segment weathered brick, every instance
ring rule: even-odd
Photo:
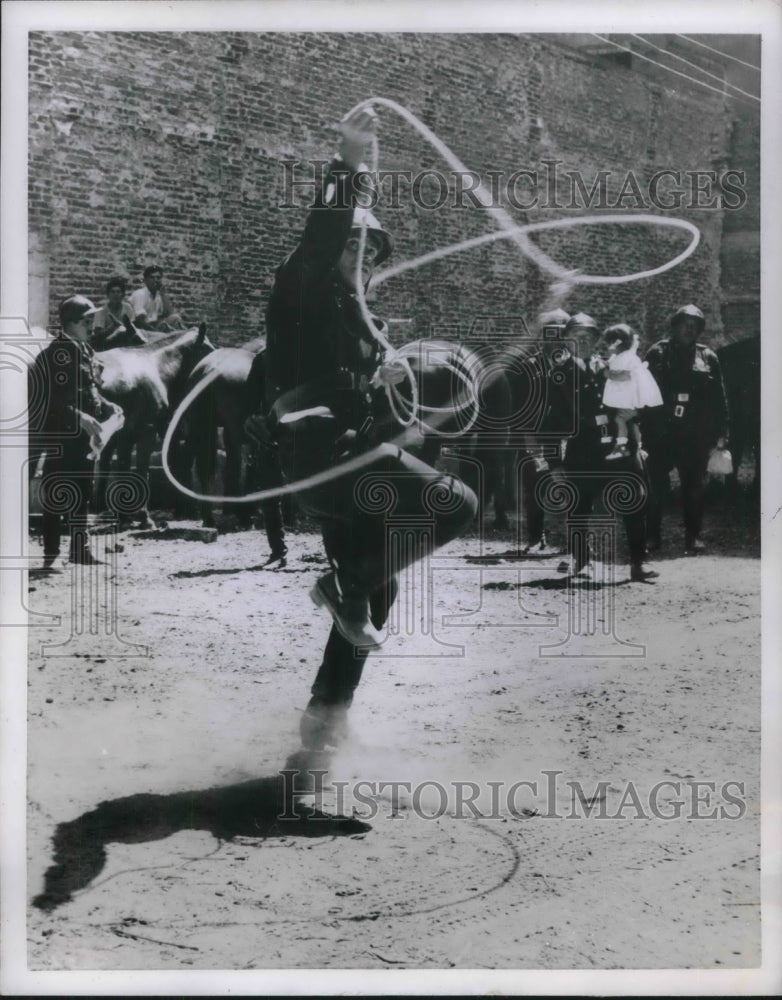
[[[126,273],[135,286],[147,262],[162,262],[173,301],[191,320],[205,319],[228,343],[239,344],[258,335],[274,268],[297,240],[306,209],[281,209],[283,159],[324,159],[335,146],[334,124],[351,105],[371,95],[387,96],[408,107],[442,138],[467,166],[486,177],[488,171],[543,170],[546,161],[560,160],[558,194],[568,204],[567,171],[579,171],[587,181],[603,169],[611,172],[607,189],[615,195],[629,170],[643,183],[658,169],[684,171],[748,165],[751,203],[741,214],[687,207],[669,212],[697,223],[703,244],[685,264],[657,278],[627,285],[582,286],[565,305],[592,312],[603,323],[624,319],[640,327],[648,342],[662,335],[671,308],[691,299],[701,305],[717,338],[722,335],[721,284],[730,271],[739,285],[757,282],[757,255],[748,242],[733,240],[736,267],[723,254],[722,233],[750,228],[758,212],[757,130],[715,94],[676,86],[620,62],[599,64],[549,36],[487,35],[143,32],[32,32],[29,44],[29,228],[48,252],[51,323],[59,300],[76,290],[102,301],[104,281],[113,273]],[[504,315],[509,338],[523,314],[531,322],[545,295],[548,280],[510,244],[499,242],[405,275],[381,287],[374,306],[378,312],[415,320],[394,330],[397,335],[420,336],[437,326],[477,331],[476,317]],[[589,272],[624,273],[646,269],[679,252],[685,239],[666,230],[599,228],[540,234],[534,240],[563,265]],[[397,208],[380,206],[377,213],[394,233],[400,260],[491,230],[492,224],[480,209],[425,211],[408,202]],[[447,170],[439,157],[408,125],[381,108],[381,168]],[[538,208],[510,211],[521,222],[583,214],[589,210]],[[627,212],[649,211],[628,199]]]

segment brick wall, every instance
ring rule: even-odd
[[[545,161],[559,161],[559,198],[568,204],[567,171],[580,171],[588,182],[600,170],[611,171],[607,189],[615,196],[627,170],[642,180],[664,166],[679,171],[712,169],[728,160],[729,125],[720,96],[664,84],[617,62],[598,62],[565,46],[554,36],[479,35],[46,32],[30,35],[29,138],[29,225],[31,240],[48,261],[49,315],[54,325],[58,299],[77,290],[103,301],[103,285],[110,274],[125,273],[135,287],[147,262],[162,263],[173,302],[193,320],[206,319],[217,342],[237,345],[263,332],[263,316],[273,269],[295,243],[306,213],[303,206],[283,210],[283,159],[323,159],[335,145],[330,125],[356,102],[373,95],[389,97],[410,108],[476,172],[545,169]],[[486,316],[511,318],[494,326],[503,335],[514,336],[522,314],[532,319],[545,296],[547,280],[511,244],[499,242],[395,279],[380,288],[374,308],[381,314],[414,321],[394,328],[400,337],[422,336],[433,330],[480,336],[492,327]],[[724,212],[683,208],[668,214],[689,218],[702,229],[702,245],[686,263],[658,278],[617,286],[583,286],[565,305],[589,311],[605,324],[623,319],[639,326],[648,342],[662,336],[671,308],[693,300],[705,310],[715,338],[721,337],[720,262]],[[662,229],[603,227],[540,235],[539,244],[564,265],[588,272],[626,273],[651,267],[683,250],[687,238]],[[380,207],[377,212],[395,237],[399,260],[486,232],[493,226],[479,208],[425,210],[406,200],[398,208]],[[388,169],[446,168],[425,142],[390,112],[381,111],[381,166]],[[584,214],[584,210],[539,207],[513,213],[521,222]],[[628,200],[627,211],[650,211]]]

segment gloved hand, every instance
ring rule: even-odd
[[[99,438],[101,429],[100,422],[95,418],[76,408],[76,413],[80,429],[92,438]]]
[[[369,106],[344,117],[338,126],[341,136],[339,148],[339,154],[342,160],[355,170],[366,169],[361,161],[366,147],[377,133],[378,119],[373,107]]]

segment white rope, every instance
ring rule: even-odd
[[[364,214],[361,219],[358,253],[356,257],[354,280],[356,296],[365,327],[384,353],[392,354],[403,364],[406,379],[410,387],[412,402],[408,413],[404,413],[400,404],[401,392],[393,385],[387,383],[384,387],[390,410],[395,420],[403,427],[409,427],[416,421],[418,410],[418,386],[413,372],[408,362],[395,351],[390,343],[376,326],[367,305],[363,280],[363,262],[366,249],[367,218]],[[376,176],[379,162],[379,152],[377,136],[373,134],[371,142],[370,176]]]
[[[435,362],[443,370],[455,376],[462,384],[466,392],[466,399],[460,403],[453,402],[446,406],[433,406],[420,402],[420,399],[408,400],[403,396],[396,386],[387,386],[392,413],[397,408],[403,415],[412,416],[421,432],[444,438],[460,438],[471,430],[479,416],[479,403],[475,387],[475,380],[470,374],[449,361]],[[421,414],[440,414],[460,420],[462,413],[469,410],[470,414],[457,430],[452,432],[442,430],[423,419]],[[426,342],[418,341],[405,344],[397,354],[410,366],[406,359],[420,353]],[[409,421],[399,420],[401,426],[409,426]]]
[[[365,467],[373,462],[384,453],[383,445],[379,445],[361,454],[320,472],[291,483],[239,496],[213,495],[197,493],[178,481],[173,474],[168,459],[168,454],[174,434],[185,412],[192,403],[221,373],[216,369],[195,385],[178,406],[166,431],[161,450],[161,460],[164,473],[177,490],[193,499],[217,504],[224,503],[243,503],[258,502],[308,490],[323,485],[337,478]],[[401,434],[385,443],[401,448],[416,440],[417,433],[408,428]]]
[[[570,272],[564,269],[526,239],[514,220],[503,207],[494,204],[492,195],[480,182],[473,192],[481,204],[494,220],[498,227],[509,233],[514,232],[513,238],[524,255],[535,262],[543,270],[560,279],[569,278]],[[374,97],[362,101],[349,112],[347,117],[368,106],[375,105],[385,106],[394,111],[405,120],[429,142],[455,172],[462,174],[471,173],[445,143],[411,112],[405,107],[390,99],[379,97]]]
[[[387,383],[384,387],[391,414],[400,426],[409,427],[415,423],[422,434],[427,433],[444,437],[460,437],[471,429],[478,417],[478,403],[472,378],[450,362],[444,361],[441,366],[468,387],[468,398],[465,403],[448,407],[433,407],[420,404],[418,384],[411,366],[406,358],[412,354],[410,350],[396,350],[376,326],[367,305],[363,280],[363,262],[366,250],[368,220],[364,214],[361,219],[358,251],[355,264],[354,283],[357,302],[367,331],[384,352],[388,352],[391,360],[400,362],[405,371],[406,380],[410,388],[411,400],[406,399],[396,385]],[[420,414],[443,412],[457,417],[468,407],[472,409],[471,415],[457,433],[440,431],[424,420]],[[377,176],[379,162],[378,138],[373,134],[371,141],[370,176]]]
[[[472,238],[399,263],[378,273],[373,280],[378,285],[409,270],[413,270],[447,256],[499,240],[515,238],[520,233],[537,232],[593,225],[628,225],[639,224],[681,229],[689,232],[692,238],[687,247],[675,257],[656,267],[625,275],[591,275],[573,271],[567,272],[566,280],[572,284],[586,284],[603,285],[627,283],[659,275],[673,268],[691,256],[699,244],[701,235],[699,229],[686,219],[669,218],[646,214],[630,215],[607,214],[547,221],[520,226],[514,225],[511,229]]]
[[[608,215],[556,220],[519,226],[503,208],[494,204],[491,194],[480,184],[473,192],[501,231],[437,250],[387,269],[374,277],[375,285],[399,274],[460,251],[499,239],[512,239],[523,255],[556,278],[575,284],[617,284],[657,275],[677,266],[694,252],[700,240],[700,230],[684,219],[670,219],[649,215]],[[527,239],[526,233],[596,224],[645,224],[681,228],[690,232],[693,238],[687,248],[673,259],[658,267],[624,276],[585,275],[565,269]],[[175,431],[188,407],[221,374],[219,366],[193,387],[176,409],[164,437],[161,456],[164,472],[171,483],[182,493],[194,499],[214,503],[238,503],[257,502],[311,489],[370,464],[381,454],[381,445],[338,465],[293,483],[252,493],[239,497],[199,494],[178,482],[170,469],[168,454]],[[407,374],[415,404],[405,398],[395,386],[388,386],[389,405],[397,421],[408,429],[417,419],[420,427],[439,436],[463,436],[474,424],[479,412],[473,379],[448,362],[444,367],[459,378],[468,389],[468,401],[461,407],[422,407],[419,402],[415,377],[401,350],[397,355],[407,366]],[[373,105],[385,106],[399,114],[435,148],[454,171],[467,174],[467,168],[443,142],[409,110],[390,99],[374,97],[361,102],[345,116]],[[356,294],[362,316],[369,332],[385,351],[395,350],[376,327],[366,305],[361,272],[366,243],[366,219],[362,219],[356,267]],[[469,405],[474,409],[464,428],[455,434],[439,431],[436,425],[425,423],[419,415],[422,410],[436,415],[457,415]],[[389,443],[400,447],[412,438],[408,430]],[[377,161],[377,142],[374,138],[372,149],[376,171]]]

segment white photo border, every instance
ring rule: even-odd
[[[27,312],[27,244],[26,193],[27,32],[31,30],[262,31],[381,31],[447,32],[668,31],[673,27],[686,34],[762,34],[762,291],[764,475],[762,487],[763,726],[762,777],[762,942],[764,965],[758,970],[536,971],[378,971],[320,970],[316,971],[30,972],[25,966],[27,889],[25,873],[26,641],[23,629],[8,629],[2,638],[2,739],[1,746],[2,868],[1,990],[6,995],[316,995],[344,993],[445,995],[483,993],[582,995],[753,995],[778,993],[782,984],[779,942],[782,938],[782,824],[780,712],[780,634],[782,527],[782,422],[779,417],[780,339],[782,244],[782,104],[782,12],[772,0],[749,2],[603,2],[596,8],[563,2],[433,2],[305,0],[250,2],[160,2],[40,2],[8,0],[2,6],[2,254],[0,262],[2,317],[24,317]],[[2,538],[21,523],[18,492],[6,490],[2,498]],[[0,454],[6,483],[18,456]],[[0,600],[19,599],[3,590]]]

